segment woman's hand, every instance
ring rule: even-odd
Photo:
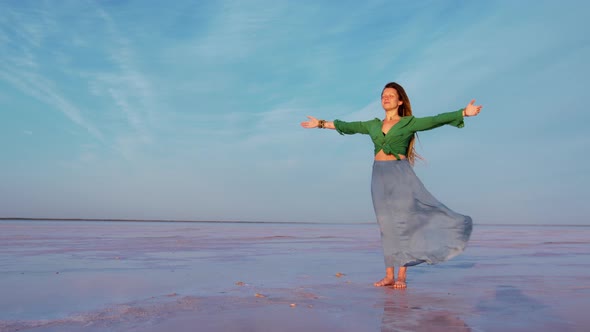
[[[475,101],[475,99],[473,99],[464,109],[463,115],[467,117],[471,116],[475,116],[479,114],[483,106],[481,105],[474,105]]]
[[[301,126],[305,128],[317,128],[319,123],[318,119],[314,117],[310,116],[308,116],[306,117],[310,120],[303,122],[301,122]]]

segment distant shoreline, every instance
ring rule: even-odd
[[[201,223],[243,223],[256,224],[263,223],[267,224],[271,223],[276,224],[344,224],[342,223],[314,222],[292,222],[270,221],[243,221],[221,220],[188,220],[166,219],[129,219],[107,218],[26,218],[20,217],[16,218],[6,217],[0,217],[0,220],[34,221],[88,221],[93,222],[98,221],[111,222],[109,221],[122,222],[156,222]],[[348,224],[369,224],[369,221],[364,223],[345,223]]]
[[[317,224],[340,225],[359,225],[374,224],[377,222],[304,222],[282,221],[251,221],[246,220],[242,221],[222,220],[188,220],[166,219],[124,219],[116,218],[112,219],[106,218],[36,218],[14,217],[0,217],[0,221],[6,220],[21,221],[76,221],[99,222],[158,222],[162,223],[166,222],[173,223],[206,223],[229,224],[307,224],[312,225]],[[546,227],[590,227],[590,225],[580,224],[506,224],[475,223],[474,226],[502,226],[521,227],[525,226]]]

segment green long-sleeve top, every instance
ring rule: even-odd
[[[415,132],[429,130],[447,124],[460,128],[464,127],[463,114],[462,116],[463,109],[455,111],[443,113],[433,116],[419,118],[412,116],[403,116],[385,135],[382,131],[382,127],[383,123],[381,119],[377,118],[367,121],[345,122],[337,119],[333,122],[336,130],[342,135],[347,134],[366,134],[370,136],[374,144],[374,153],[377,154],[381,149],[387,154],[395,155],[396,159],[400,159],[399,155],[406,155],[410,141]]]

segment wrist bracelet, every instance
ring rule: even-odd
[[[322,129],[323,128],[325,127],[325,122],[327,121],[323,120],[319,120],[318,123],[318,128]]]

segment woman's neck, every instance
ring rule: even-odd
[[[393,110],[387,111],[385,113],[385,120],[399,120],[400,118],[399,114],[397,109]]]

